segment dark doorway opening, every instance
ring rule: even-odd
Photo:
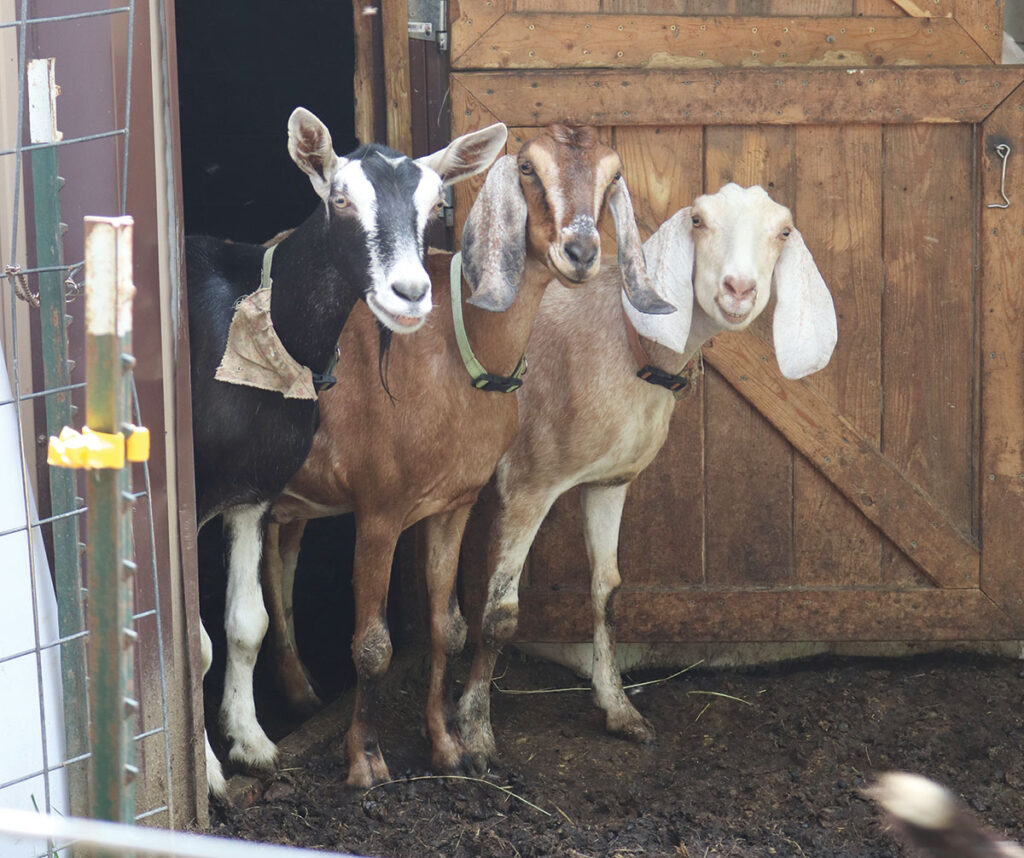
[[[354,51],[351,1],[324,0],[221,0],[205,3],[177,0],[175,6],[177,41],[184,221],[186,235],[204,234],[235,241],[260,243],[303,222],[319,203],[307,177],[292,162],[287,151],[287,119],[296,105],[305,107],[317,115],[330,130],[335,151],[342,155],[356,148],[353,95]],[[306,533],[296,575],[295,614],[299,649],[325,701],[335,696],[355,680],[350,651],[352,630],[351,561],[355,535],[351,516],[312,522]],[[225,579],[221,522],[215,519],[204,528],[199,539],[201,613],[214,644],[215,661],[206,682],[207,720],[215,746],[217,713],[223,680],[225,645],[223,622]],[[257,667],[256,690],[260,721],[273,739],[279,739],[295,722],[284,710],[271,677]]]
[[[186,234],[209,234],[238,241],[263,242],[280,231],[300,224],[318,202],[305,176],[293,164],[286,150],[287,118],[297,105],[313,111],[331,130],[335,151],[342,155],[355,148],[353,98],[354,51],[351,2],[322,0],[221,0],[205,3],[178,0],[175,6],[177,37],[182,166]]]

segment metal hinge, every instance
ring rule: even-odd
[[[448,0],[408,0],[408,32],[409,38],[436,42],[439,51],[448,51],[448,33],[447,28]]]

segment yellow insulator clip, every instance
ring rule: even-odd
[[[126,443],[124,433],[99,433],[84,426],[81,433],[65,425],[58,437],[50,436],[47,461],[51,466],[80,469],[119,469],[124,467],[126,460],[136,462],[149,460],[149,434],[146,428],[132,426]]]
[[[130,432],[126,441],[126,457],[129,462],[143,462],[148,461],[150,450],[150,437],[149,430],[145,427],[129,424]]]

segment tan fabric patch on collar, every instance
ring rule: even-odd
[[[216,380],[279,392],[286,398],[317,400],[318,396],[311,369],[301,365],[288,353],[273,327],[270,314],[271,284],[269,276],[270,261],[268,257],[264,263],[263,285],[255,292],[243,297],[236,303],[225,352],[215,374]]]

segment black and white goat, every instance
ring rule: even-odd
[[[330,371],[340,333],[355,303],[362,297],[383,326],[400,334],[418,330],[431,308],[431,280],[424,266],[424,230],[442,204],[442,188],[487,168],[504,147],[508,130],[500,123],[458,138],[442,150],[416,160],[377,144],[364,145],[347,157],[336,156],[328,129],[309,111],[297,107],[288,121],[288,152],[308,177],[322,202],[310,217],[276,246],[268,266],[272,288],[268,314],[281,345],[295,362],[317,373]],[[256,720],[250,672],[268,624],[259,585],[263,524],[270,505],[305,460],[320,418],[316,398],[288,398],[280,392],[216,379],[238,301],[261,286],[266,247],[199,237],[186,240],[197,521],[199,527],[222,514],[228,558],[225,622],[228,656],[220,726],[231,742],[230,759],[247,767],[265,768],[273,765],[277,750]],[[222,794],[225,786],[222,770],[206,739],[208,785],[213,793]],[[202,629],[203,670],[208,670],[212,656],[209,635]]]

